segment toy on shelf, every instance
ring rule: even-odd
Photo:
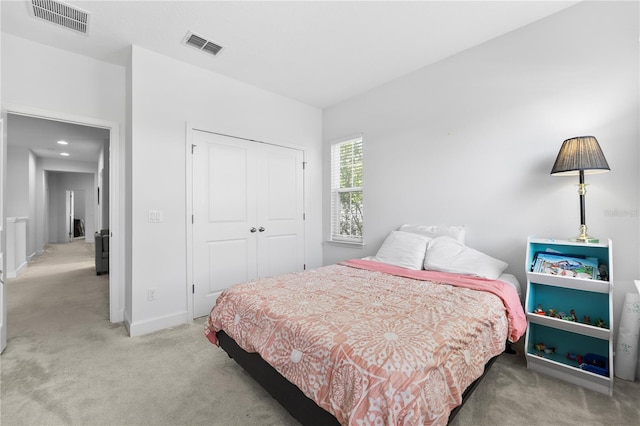
[[[595,321],[595,325],[596,327],[605,328],[605,323],[603,319],[599,318],[598,317]]]
[[[574,309],[571,309],[570,314],[571,315],[567,315],[563,313],[560,314],[562,319],[565,320],[575,322],[577,322],[577,317]]]
[[[592,324],[590,317],[591,316],[585,315],[583,318],[582,323],[589,325],[593,325]]]
[[[535,314],[542,315],[546,315],[546,314],[541,304],[540,306],[540,303],[534,311]]]
[[[583,362],[583,358],[581,355],[573,353],[567,353],[567,359],[575,361],[579,364],[582,364]]]
[[[577,322],[577,317],[574,309],[571,309],[570,314],[571,317],[571,321],[576,322]]]
[[[537,351],[542,353],[543,352],[547,354],[554,354],[556,350],[556,348],[554,347],[548,347],[543,343],[538,343],[534,345],[534,346],[536,350]]]

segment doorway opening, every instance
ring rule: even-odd
[[[109,318],[112,323],[123,321],[124,294],[122,270],[123,244],[121,228],[122,206],[117,193],[113,193],[109,188],[119,189],[120,176],[120,148],[119,127],[118,123],[51,112],[47,112],[27,107],[12,107],[7,111],[6,134],[8,183],[5,195],[5,204],[8,218],[16,208],[27,212],[27,216],[31,218],[25,238],[29,257],[37,256],[49,241],[56,242],[51,217],[52,186],[66,193],[58,203],[63,206],[62,218],[66,215],[65,199],[67,190],[74,192],[73,213],[62,224],[68,240],[85,238],[85,242],[94,242],[94,232],[108,232],[112,238],[111,245],[109,285]],[[15,180],[9,170],[16,164],[24,165],[16,173],[22,173],[27,179]],[[52,131],[42,130],[48,126],[65,129],[69,132],[57,138]],[[15,188],[14,183],[26,181],[25,188]],[[78,179],[90,180],[90,184],[78,184]],[[75,184],[63,183],[68,179],[75,180]],[[14,164],[14,159],[22,157],[23,161]],[[15,192],[23,190],[21,199]],[[7,300],[3,297],[2,303],[6,307]],[[58,144],[59,140],[68,144]],[[63,158],[62,152],[69,154]],[[38,133],[29,135],[29,131]],[[68,225],[71,229],[66,231]]]

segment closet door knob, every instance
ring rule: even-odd
[[[264,232],[265,230],[265,228],[264,227],[260,227],[258,230],[260,231],[258,232]]]
[[[252,227],[251,229],[250,227],[250,232],[253,233],[254,233],[258,230],[254,227]]]

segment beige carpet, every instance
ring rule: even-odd
[[[93,245],[79,241],[68,244],[52,245],[17,278],[8,282],[8,347],[0,358],[1,378],[0,422],[4,425],[297,425],[295,421],[232,360],[205,340],[202,334],[202,321],[131,339],[121,324],[110,324],[108,320],[108,276],[96,276],[93,261]],[[541,423],[556,425],[638,425],[640,418],[640,383],[617,380],[613,399],[527,370],[521,351],[519,355],[502,355],[452,423],[456,425],[515,425]]]

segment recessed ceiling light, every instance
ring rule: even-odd
[[[61,156],[68,156],[71,154],[64,152],[60,153]]]
[[[63,145],[68,145],[68,142],[67,142],[63,140],[61,140],[57,141],[58,144]]]

